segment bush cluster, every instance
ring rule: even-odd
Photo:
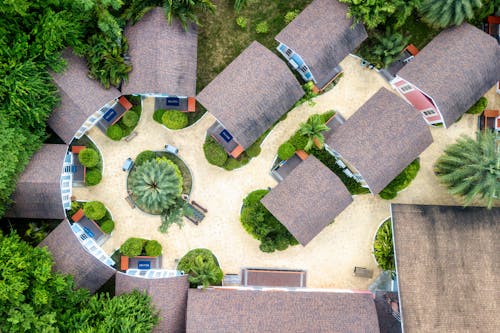
[[[136,166],[140,166],[141,165],[145,162],[153,159],[156,158],[156,153],[150,150],[146,150],[138,154],[134,162]]]
[[[83,206],[83,209],[85,216],[94,221],[101,220],[106,214],[107,210],[103,203],[99,201],[88,201],[90,202],[85,202]]]
[[[99,163],[100,159],[99,154],[97,151],[92,148],[85,148],[79,152],[78,157],[79,160],[82,165],[90,168],[95,166]]]
[[[389,200],[394,199],[397,195],[398,192],[409,186],[412,180],[417,176],[420,166],[419,159],[416,159],[406,168],[390,183],[378,194],[382,199]]]
[[[282,160],[287,160],[292,157],[295,153],[295,148],[291,143],[287,141],[281,145],[280,146],[278,150],[278,157]]]
[[[155,111],[154,110],[153,117],[154,121],[158,122],[158,123],[162,124],[162,118],[164,114],[167,110],[163,109],[159,109]]]
[[[246,149],[246,154],[249,158],[253,158],[258,156],[259,155],[261,151],[260,142],[256,142]]]
[[[269,32],[269,26],[267,22],[263,21],[264,22],[261,22],[256,25],[256,30],[255,28],[256,33],[260,34],[264,34]]]
[[[106,219],[108,220],[104,220],[100,225],[101,230],[106,233],[109,234],[114,230],[115,225],[113,220],[112,220]]]
[[[286,249],[291,245],[297,245],[298,242],[289,232],[264,206],[260,201],[270,190],[256,190],[247,195],[243,202],[240,220],[245,230],[255,238],[261,241],[259,248],[264,252],[273,252],[277,250],[281,251]]]
[[[100,171],[96,169],[92,169],[88,171],[87,170],[85,177],[85,184],[89,186],[93,186],[99,184],[102,179],[102,175]]]
[[[124,135],[122,128],[117,124],[115,124],[110,126],[109,126],[106,131],[106,135],[111,139],[115,141],[118,141],[122,139]]]
[[[219,145],[212,137],[208,136],[203,146],[204,153],[207,160],[210,164],[215,165],[221,167],[227,162],[228,156],[221,145]]]
[[[141,238],[131,237],[122,244],[120,248],[120,253],[125,256],[134,257],[144,255],[154,257],[161,255],[162,251],[162,246],[158,241],[154,240],[148,240]]]
[[[307,137],[306,137],[302,135],[297,131],[288,141],[294,148],[295,146],[295,150],[304,150],[306,145],[307,145],[308,140]]]
[[[132,128],[136,126],[139,120],[139,115],[135,112],[131,110],[130,110],[124,114],[121,120],[122,123],[127,127]]]
[[[206,286],[211,285],[221,285],[223,277],[223,273],[215,256],[210,250],[202,248],[194,249],[190,251],[182,257],[178,264],[177,269],[189,275],[190,287],[195,288],[200,285]]]
[[[488,102],[487,97],[486,99],[483,95],[466,113],[471,114],[479,114],[483,112],[487,106]]]
[[[166,110],[162,116],[162,122],[167,128],[176,130],[181,129],[187,126],[189,122],[187,114],[183,112],[175,110]]]

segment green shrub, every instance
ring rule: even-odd
[[[307,137],[306,137],[302,135],[297,131],[289,140],[288,142],[292,144],[295,148],[297,150],[304,150],[306,145],[307,145],[308,140]]]
[[[394,271],[395,269],[393,243],[391,223],[391,219],[388,219],[381,225],[377,232],[376,237],[374,243],[374,254],[377,262],[379,266],[382,270]]]
[[[136,113],[130,110],[123,115],[122,119],[121,119],[124,125],[130,128],[136,126],[139,120],[139,115]]]
[[[82,209],[82,203],[81,203],[77,201],[72,201],[71,204],[71,208],[68,213],[67,216],[73,216],[81,207]]]
[[[281,145],[280,146],[278,150],[278,157],[282,160],[287,160],[292,157],[295,153],[295,148],[291,143],[287,141]]]
[[[92,201],[88,202],[85,202],[83,206],[83,210],[85,214],[85,216],[94,221],[102,219],[105,215],[107,211],[103,203],[99,201]]]
[[[330,110],[326,112],[322,114],[321,113],[321,117],[324,123],[325,123],[336,114],[336,111],[332,110]]]
[[[149,256],[156,257],[162,254],[162,246],[158,241],[154,240],[149,240],[146,242],[145,249],[146,256]]]
[[[409,186],[412,180],[417,176],[420,167],[419,160],[420,159],[416,159],[406,168],[390,183],[378,194],[383,199],[390,200],[396,197],[398,192]]]
[[[269,26],[267,22],[263,21],[263,22],[258,23],[255,30],[257,34],[264,34],[269,32]]]
[[[298,245],[297,241],[289,232],[264,206],[260,201],[270,190],[257,190],[248,194],[246,198],[243,201],[243,206],[241,212],[240,220],[245,230],[255,238],[261,241],[259,248],[264,252],[272,252],[275,250],[284,250],[291,245]]]
[[[123,137],[123,131],[121,127],[117,124],[116,124],[109,126],[106,131],[106,135],[111,139],[115,141],[118,141],[122,139]]]
[[[203,146],[204,153],[207,160],[210,164],[215,165],[221,167],[227,162],[228,156],[221,145],[218,144],[213,138],[209,136],[206,140]]]
[[[100,171],[96,169],[92,169],[87,171],[85,177],[85,184],[89,186],[93,186],[98,184],[100,183],[102,179],[102,175]]]
[[[113,231],[115,226],[114,221],[110,220],[104,220],[106,221],[102,222],[100,226],[101,230],[107,234],[109,234]]]
[[[483,95],[466,113],[471,114],[479,114],[483,112],[487,106],[488,102],[487,97],[486,99]]]
[[[163,109],[159,109],[155,111],[153,115],[153,119],[157,122],[161,124],[162,124],[162,118],[164,114],[167,110]]]
[[[285,14],[284,19],[285,23],[287,24],[294,20],[298,15],[301,12],[298,10],[292,10],[294,11],[290,11]]]
[[[189,121],[186,113],[175,110],[166,110],[162,117],[162,122],[167,128],[174,129],[174,130],[181,129],[187,126]]]
[[[182,257],[178,264],[177,269],[180,270],[189,275],[190,288],[195,288],[200,285],[206,287],[209,285],[221,285],[223,277],[223,273],[215,256],[209,249],[198,248],[200,249],[194,249],[190,251]]]
[[[236,22],[239,27],[243,29],[245,29],[247,26],[247,18],[240,16],[236,18]]]
[[[246,151],[245,151],[248,156],[248,157],[252,158],[256,157],[260,154],[261,150],[260,144],[256,142],[246,149]]]
[[[81,164],[86,167],[92,167],[96,166],[99,162],[100,160],[99,153],[95,150],[91,148],[86,148],[82,150],[78,153],[78,158]]]
[[[133,237],[128,239],[121,245],[120,250],[121,254],[125,256],[132,257],[140,256],[142,254],[145,243],[146,244],[147,240],[142,238],[137,238]]]
[[[137,155],[137,156],[134,162],[136,166],[140,166],[141,165],[145,162],[153,159],[156,158],[156,153],[152,151],[148,150],[146,150]]]
[[[134,107],[139,106],[140,108],[141,102],[141,96],[139,95],[127,95],[126,98],[128,101],[134,105]]]

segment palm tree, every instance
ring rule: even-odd
[[[308,152],[315,144],[318,148],[322,148],[324,144],[324,137],[322,132],[329,130],[329,128],[324,122],[321,116],[317,114],[312,116],[308,119],[306,123],[301,123],[299,130],[300,135],[307,137],[308,141],[304,149]]]
[[[451,145],[446,148],[444,154],[437,161],[435,167],[436,173],[442,182],[448,186],[451,194],[463,196],[465,200],[465,206],[469,205],[475,198],[479,197],[486,200],[488,208],[491,208],[495,199],[498,199],[500,192],[500,146],[495,143],[495,134],[490,131],[477,133],[476,140],[465,136],[459,139],[456,143]]]
[[[189,272],[189,282],[193,284],[200,285],[204,288],[217,283],[222,279],[223,274],[221,269],[216,265],[214,261],[210,260],[205,260],[202,255],[198,255],[194,260],[194,264],[191,268]]]
[[[432,26],[438,28],[443,28],[454,25],[460,25],[464,20],[473,18],[475,9],[482,7],[482,3],[481,0],[423,0],[419,9],[420,12],[426,22]]]
[[[198,12],[203,11],[215,12],[216,6],[209,0],[167,0],[165,6],[165,12],[169,23],[171,23],[173,17],[177,17],[180,21],[184,29],[187,30],[188,28],[188,23],[191,22],[195,23],[196,25],[200,25],[198,16]]]
[[[129,187],[136,204],[144,210],[153,214],[160,214],[168,209],[175,204],[182,191],[182,179],[174,165],[165,159],[152,159],[137,167],[129,176]]]
[[[390,29],[387,29],[384,35],[379,34],[375,36],[378,42],[371,50],[375,58],[379,60],[383,64],[383,68],[389,66],[405,47],[409,40],[409,37],[404,37],[401,33],[394,32]]]

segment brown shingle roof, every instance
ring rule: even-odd
[[[243,268],[241,274],[242,281],[240,285],[247,286],[264,286],[287,287],[306,287],[306,272],[301,270],[273,269],[267,269]]]
[[[129,44],[129,53],[133,67],[129,75],[128,82],[123,83],[122,94],[137,94],[152,93],[185,96],[196,96],[197,48],[197,28],[192,24],[186,32],[177,19],[173,19],[171,26],[167,22],[163,8],[157,7],[150,11],[137,23],[133,26],[129,26],[124,30]]]
[[[63,52],[63,56],[68,64],[66,70],[61,73],[50,73],[59,89],[61,99],[61,103],[53,112],[48,120],[48,124],[58,135],[63,141],[69,144],[78,130],[83,124],[87,118],[100,109],[107,103],[120,96],[120,92],[116,88],[112,87],[106,90],[98,81],[89,78],[85,59],[77,56],[69,48]]]
[[[15,192],[13,198],[14,204],[6,214],[7,217],[30,218],[61,219],[65,217],[61,194],[61,176],[64,159],[69,146],[62,144],[44,144],[39,151],[33,155],[28,165],[18,179]]]
[[[151,296],[153,304],[159,312],[160,320],[154,331],[165,333],[171,332],[175,333],[185,331],[185,327],[187,300],[187,292],[189,287],[188,276],[172,277],[168,278],[150,279],[130,276],[117,271],[116,278],[116,284],[115,286],[117,295],[130,292],[135,289],[146,293]]]
[[[498,311],[498,300],[500,281],[499,275],[500,231],[500,208],[487,209],[478,207],[433,206],[392,204],[392,213],[396,264],[398,276],[400,304],[402,311],[402,320],[404,332],[495,332],[500,326],[500,318]]]
[[[500,48],[496,40],[474,26],[465,23],[460,26],[447,29],[442,32],[436,37],[408,64],[397,74],[416,86],[434,99],[443,116],[446,127],[450,126],[462,115],[500,79]]]
[[[384,88],[382,88],[373,96],[342,125],[325,140],[326,144],[342,155],[343,158],[359,171],[366,181],[372,193],[377,194],[383,189],[430,145],[433,141],[430,131],[420,114],[401,98]]]
[[[352,51],[356,48],[367,38],[367,34],[362,24],[356,24],[353,28],[353,23],[352,19],[347,18],[347,6],[335,0],[315,0],[309,5],[289,24],[275,37],[276,40],[285,44],[299,54],[309,67],[319,87],[326,85],[333,77],[334,73],[333,69]]]
[[[206,87],[197,96],[198,101],[205,106],[207,110],[213,114],[233,136],[238,143],[246,149],[298,101],[303,96],[304,92],[296,79],[285,63],[273,53],[259,43],[254,41]]]
[[[187,327],[186,333],[239,332],[251,333],[274,332],[312,332],[319,333],[352,332],[378,332],[378,322],[373,297],[369,294],[329,292],[309,292],[244,290],[212,289],[202,290],[190,289],[188,293]]]
[[[39,245],[40,248],[46,246],[52,254],[55,263],[53,269],[62,273],[74,276],[75,285],[80,288],[87,288],[93,293],[96,291],[115,274],[115,269],[105,264],[84,249],[71,228],[69,221],[65,218]]]
[[[306,160],[302,162],[276,187],[269,192],[261,201],[266,208],[280,221],[301,244],[305,246],[331,222],[339,214],[352,202],[352,198],[346,187],[334,173],[313,156],[309,156]]]

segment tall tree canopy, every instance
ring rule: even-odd
[[[454,25],[459,25],[466,20],[470,20],[474,18],[475,10],[482,7],[482,0],[442,0],[438,1],[434,0],[422,0],[422,3],[419,9],[425,21],[430,25],[437,28],[443,28]]]

